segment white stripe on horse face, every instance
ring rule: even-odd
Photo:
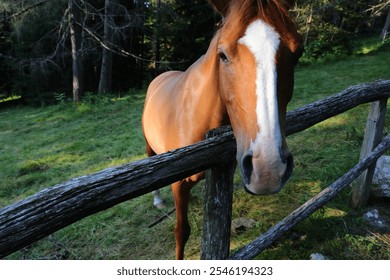
[[[252,22],[248,27],[243,37],[237,43],[247,46],[255,58],[257,69],[256,85],[257,103],[256,107],[257,121],[259,128],[259,132],[254,143],[251,143],[251,146],[261,143],[271,141],[276,144],[274,152],[279,152],[278,150],[281,145],[281,135],[279,121],[277,94],[277,84],[276,61],[275,61],[280,42],[279,35],[273,28],[262,20],[259,19]]]

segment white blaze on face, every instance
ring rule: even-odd
[[[255,58],[257,70],[256,85],[257,103],[256,108],[257,120],[259,128],[259,132],[254,143],[251,143],[251,148],[261,143],[266,147],[267,151],[261,151],[274,156],[279,155],[279,149],[281,146],[281,135],[279,121],[277,94],[277,88],[276,55],[280,44],[279,34],[270,25],[259,19],[251,23],[248,27],[243,37],[237,43],[247,46]],[[271,148],[270,143],[274,143]]]

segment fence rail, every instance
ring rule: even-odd
[[[0,259],[46,236],[83,218],[111,207],[121,202],[140,196],[201,171],[217,166],[234,158],[236,148],[232,131],[205,140],[193,145],[150,158],[123,165],[118,167],[106,169],[91,175],[83,176],[41,191],[34,195],[6,207],[0,209]],[[350,87],[340,93],[292,111],[287,114],[286,130],[287,135],[301,131],[317,123],[364,103],[387,99],[390,95],[390,80],[381,80],[372,83]]]

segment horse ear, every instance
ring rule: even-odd
[[[230,0],[209,0],[210,4],[214,7],[216,11],[220,13],[223,17],[225,17],[228,11],[228,7],[230,2]]]

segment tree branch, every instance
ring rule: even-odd
[[[3,22],[10,20],[11,18],[15,18],[29,11],[30,10],[40,6],[50,1],[51,0],[42,0],[42,1],[31,5],[25,8],[24,9],[2,19],[2,23]]]

